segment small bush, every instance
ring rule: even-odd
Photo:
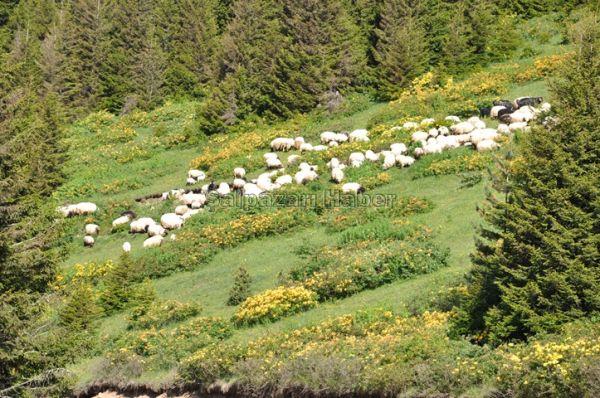
[[[182,321],[200,314],[201,309],[200,305],[193,303],[183,303],[173,300],[163,302],[155,303],[148,306],[142,306],[134,309],[129,319],[129,328],[145,329],[150,328],[160,328],[168,324]]]
[[[247,299],[250,294],[250,285],[252,280],[246,268],[242,264],[238,269],[235,276],[233,288],[230,291],[228,300],[226,304],[233,306],[237,305]]]
[[[317,297],[315,293],[302,287],[279,287],[275,289],[268,290],[260,294],[250,297],[242,303],[240,307],[234,315],[233,320],[236,325],[248,325],[268,321],[274,321],[287,316],[313,308],[317,303]]]

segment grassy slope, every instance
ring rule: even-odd
[[[412,216],[409,221],[426,223],[437,231],[436,240],[451,251],[449,267],[431,274],[404,281],[400,281],[341,300],[322,304],[310,311],[287,318],[275,323],[237,330],[232,338],[241,341],[277,331],[314,323],[333,315],[351,312],[361,308],[384,306],[399,310],[405,310],[425,305],[443,288],[460,280],[469,266],[469,255],[473,247],[473,231],[479,221],[475,206],[484,199],[484,183],[468,189],[459,189],[459,178],[455,176],[431,177],[412,180],[409,170],[392,170],[393,182],[376,191],[429,198],[436,206],[430,213]],[[245,264],[253,278],[252,291],[257,292],[276,286],[278,272],[290,269],[300,260],[292,250],[303,242],[330,243],[336,238],[325,233],[322,227],[315,226],[276,237],[257,239],[220,253],[209,263],[194,271],[178,273],[153,282],[160,298],[201,302],[206,315],[230,316],[235,309],[225,305],[233,274],[240,264]],[[113,195],[96,194],[77,198],[94,200],[101,206],[120,201],[131,202],[137,196],[182,186],[190,160],[202,152],[203,146],[199,144],[198,149],[176,148],[158,152],[151,158],[114,171],[115,178],[122,178],[130,173],[154,167],[161,167],[160,176],[148,180],[143,187]],[[124,232],[101,236],[93,250],[80,248],[81,234],[80,230],[73,240],[71,253],[64,267],[85,261],[115,259],[120,255],[122,241],[128,240],[140,247],[144,237],[128,235]],[[325,129],[340,130],[365,127],[371,118],[386,108],[386,104],[365,103],[358,112],[329,119],[308,119],[299,133],[306,137],[314,137]],[[525,85],[510,87],[506,97],[513,98],[522,95],[547,95],[547,84],[542,80]],[[102,320],[101,335],[116,335],[125,328],[125,315],[118,314]],[[90,358],[72,367],[82,384],[94,378],[94,364],[99,358]],[[164,381],[170,379],[170,373],[144,373],[141,381]],[[160,206],[148,205],[136,208],[146,214],[160,214]],[[555,41],[541,48],[544,54],[556,51]],[[109,230],[110,217],[99,219],[105,231]],[[152,129],[139,132],[141,140],[152,136]],[[259,157],[266,149],[254,154]],[[525,63],[531,60],[518,60]]]

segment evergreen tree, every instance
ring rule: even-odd
[[[377,41],[375,53],[379,75],[380,94],[385,98],[391,98],[416,77],[422,74],[427,68],[429,57],[429,49],[424,41],[425,31],[419,16],[419,2],[415,0],[385,0],[383,5],[379,29],[376,30]]]
[[[443,56],[441,60],[444,70],[451,74],[459,74],[464,73],[473,62],[473,53],[475,48],[472,43],[473,35],[473,31],[468,14],[468,1],[464,0],[460,0],[450,7],[450,16],[447,27],[447,35],[443,36],[442,43],[442,52]]]
[[[233,288],[230,291],[228,300],[226,304],[233,306],[238,305],[248,298],[250,294],[250,287],[252,280],[250,275],[247,270],[245,266],[241,265],[238,269],[235,276]]]
[[[600,116],[600,30],[597,15],[593,14],[574,27],[572,36],[576,47],[575,59],[562,71],[552,87],[559,123],[549,131],[540,125],[522,139],[519,156],[507,166],[503,180],[504,197],[491,194],[483,213],[486,224],[482,229],[473,258],[475,267],[470,276],[469,296],[457,323],[458,330],[478,334],[492,342],[526,338],[536,333],[556,331],[561,324],[587,315],[600,313],[600,147],[597,143],[600,138],[600,130],[597,121]]]

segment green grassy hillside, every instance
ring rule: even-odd
[[[350,232],[357,233],[372,226],[397,230],[424,227],[429,231],[426,242],[437,250],[449,251],[442,268],[408,275],[342,298],[323,300],[311,309],[270,322],[232,328],[224,339],[235,344],[322,322],[333,317],[365,309],[386,308],[399,313],[421,313],[450,288],[460,283],[469,266],[469,255],[474,245],[474,231],[479,222],[477,207],[485,199],[486,168],[493,167],[493,157],[502,155],[511,144],[507,141],[502,149],[490,156],[482,156],[465,149],[428,157],[409,169],[395,168],[385,173],[377,166],[367,165],[360,169],[347,171],[347,181],[359,181],[369,187],[369,194],[394,194],[398,199],[414,197],[430,204],[430,210],[397,215],[385,212],[371,220],[357,220],[358,225],[333,229],[327,217],[335,217],[332,209],[308,209],[293,223],[251,234],[231,244],[219,246],[205,233],[207,229],[228,225],[241,217],[261,214],[272,215],[272,209],[256,207],[249,210],[228,209],[213,203],[179,230],[177,242],[166,241],[160,249],[142,249],[143,235],[132,235],[124,230],[111,232],[111,221],[127,208],[156,220],[176,206],[176,201],[135,202],[138,197],[185,186],[187,170],[192,166],[202,168],[214,181],[231,181],[233,167],[244,166],[252,178],[264,171],[262,154],[269,151],[268,144],[275,136],[302,136],[315,144],[321,131],[369,128],[372,140],[369,144],[350,144],[318,154],[304,154],[306,160],[319,165],[321,180],[302,188],[285,188],[286,193],[317,193],[339,188],[329,182],[325,162],[334,154],[345,157],[354,149],[382,149],[394,142],[408,142],[406,132],[390,129],[405,121],[433,117],[440,119],[449,114],[469,115],[493,98],[513,98],[521,95],[546,96],[548,92],[546,77],[557,65],[564,50],[555,38],[539,47],[539,54],[492,65],[462,81],[436,86],[423,83],[418,92],[407,92],[405,97],[391,104],[375,103],[365,95],[350,96],[342,108],[334,113],[316,112],[273,125],[247,124],[239,132],[224,136],[201,137],[197,136],[194,115],[198,104],[193,102],[167,104],[151,112],[136,112],[119,118],[103,112],[93,114],[73,126],[69,135],[70,156],[67,165],[68,182],[55,194],[60,202],[92,201],[100,207],[96,215],[69,219],[68,256],[63,266],[62,278],[67,281],[62,292],[67,294],[78,268],[91,262],[99,265],[111,260],[118,264],[123,242],[128,241],[133,245],[131,256],[151,282],[159,303],[169,300],[200,304],[202,317],[217,317],[228,322],[238,309],[226,303],[236,270],[243,264],[252,276],[251,293],[258,294],[281,285],[280,276],[307,264],[306,249],[313,252],[341,241]],[[107,356],[128,345],[131,306],[99,319],[98,344],[72,368],[81,386],[105,376]],[[124,376],[132,381],[165,382],[173,379],[178,359],[145,366],[143,372]],[[82,243],[84,221],[94,221],[100,225],[101,233],[94,248],[84,248]],[[195,342],[181,350],[181,357],[193,354]],[[102,295],[102,283],[93,286]],[[469,179],[476,182],[471,186],[464,186]],[[174,330],[175,321],[164,330]],[[282,160],[296,151],[281,155]]]

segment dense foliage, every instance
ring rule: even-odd
[[[492,192],[482,213],[487,223],[481,230],[473,260],[475,267],[470,277],[470,294],[457,323],[460,331],[474,333],[480,339],[497,343],[509,339],[524,339],[536,333],[554,331],[563,323],[599,313],[600,283],[598,269],[600,265],[600,148],[598,144],[600,133],[597,121],[600,114],[600,31],[596,14],[591,14],[573,26],[571,35],[576,46],[575,56],[566,63],[552,87],[556,101],[556,117],[551,128],[539,126],[521,139],[517,157],[507,159],[498,169],[496,192]]]

